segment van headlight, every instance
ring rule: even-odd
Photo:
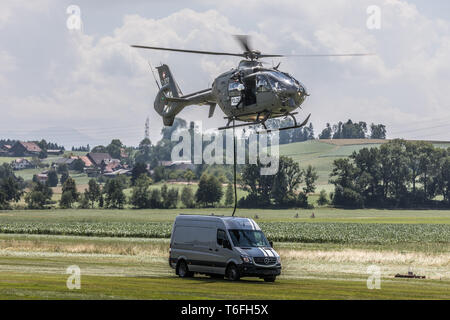
[[[277,258],[277,263],[280,264],[281,264],[281,258],[279,255]]]
[[[245,263],[252,263],[252,258],[248,256],[241,256],[242,261]]]

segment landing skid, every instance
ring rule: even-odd
[[[304,126],[308,123],[311,113],[302,123],[298,124],[296,119],[294,115],[298,113],[287,113],[285,114],[270,117],[270,114],[267,114],[260,118],[260,114],[257,115],[256,121],[252,122],[242,123],[243,124],[234,125],[234,122],[239,119],[236,117],[228,117],[224,118],[229,120],[226,126],[218,128],[218,130],[224,130],[233,128],[249,126],[254,125],[262,125],[264,128],[264,130],[258,131],[257,134],[262,133],[269,133],[273,131],[281,131],[300,128]],[[290,117],[294,120],[294,125],[288,127],[273,129],[268,129],[265,122],[269,119],[280,118],[282,117]],[[233,125],[230,125],[231,122]]]

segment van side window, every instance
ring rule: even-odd
[[[227,239],[226,234],[224,230],[218,229],[217,232],[217,244],[221,246],[222,246],[223,242],[223,240],[226,240]]]

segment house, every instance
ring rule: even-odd
[[[84,166],[88,168],[88,167],[92,167],[93,165],[92,161],[86,156],[81,156],[77,158],[81,159],[84,163]]]
[[[118,169],[118,170],[110,172],[105,173],[102,175],[109,178],[113,178],[116,177],[120,175],[131,175],[131,170],[127,169]]]
[[[37,156],[42,151],[40,147],[35,143],[33,142],[29,142],[17,141],[10,149],[9,153],[13,156],[21,157],[26,156]]]
[[[36,175],[37,179],[40,183],[44,183],[47,182],[48,178],[48,174],[46,173],[41,173]]]
[[[119,160],[115,159],[112,159],[112,161],[104,161],[101,167],[104,174],[105,173],[110,173],[122,168],[122,167]]]
[[[74,158],[66,158],[62,157],[64,158],[59,158],[54,161],[53,163],[53,167],[55,168],[59,165],[62,164],[66,164],[69,170],[70,169],[72,168],[72,165],[75,160]]]
[[[65,152],[61,149],[48,149],[47,151],[47,155],[61,155]]]
[[[0,146],[0,156],[8,156],[10,153],[11,145],[4,145]]]
[[[108,154],[110,153],[95,153],[91,152],[86,155],[87,157],[95,167],[101,167],[104,160],[110,160],[113,158]]]
[[[35,168],[35,165],[28,160],[24,158],[20,158],[13,161],[12,161],[11,165],[14,171],[15,170],[21,170],[26,169]]]
[[[177,170],[189,170],[187,169],[194,170],[195,168],[191,161],[160,161],[160,166],[162,166],[168,169]]]

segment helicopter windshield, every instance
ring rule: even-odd
[[[284,88],[288,88],[297,86],[295,82],[292,78],[281,72],[269,71],[268,74],[269,81],[272,87],[276,89]]]

